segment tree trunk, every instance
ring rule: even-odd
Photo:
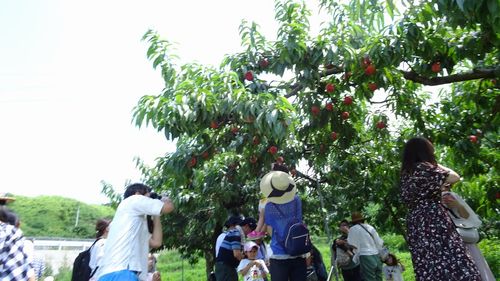
[[[206,272],[207,280],[209,280],[211,272],[215,270],[214,265],[215,267],[215,245],[217,238],[222,232],[223,228],[221,224],[217,223],[214,228],[213,234],[210,240],[211,246],[204,250],[204,254],[206,265]]]
[[[215,262],[214,253],[210,250],[205,250],[204,254],[206,263],[206,272],[207,280],[210,280],[210,275],[213,270],[214,272],[214,268]]]

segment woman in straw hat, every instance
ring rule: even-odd
[[[429,280],[438,281],[456,280],[473,281],[482,279],[473,260],[466,248],[451,219],[441,202],[441,187],[445,184],[453,184],[461,178],[452,170],[437,164],[434,153],[433,145],[425,138],[417,137],[409,140],[406,144],[403,152],[401,174],[401,198],[409,210],[406,220],[407,230],[407,241],[412,257],[416,281]]]
[[[296,194],[295,180],[286,172],[274,170],[265,175],[261,180],[260,185],[261,192],[267,199],[267,203],[264,210],[264,222],[267,226],[267,233],[272,234],[270,247],[273,253],[270,259],[270,267],[271,279],[274,281],[305,281],[307,268],[304,256],[292,256],[287,254],[284,245],[283,241],[288,223],[294,219],[302,220],[302,202]]]

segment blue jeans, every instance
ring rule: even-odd
[[[217,281],[238,281],[238,274],[236,270],[236,268],[230,266],[222,262],[216,262],[215,267],[215,276]]]
[[[128,270],[122,270],[120,271],[112,272],[104,275],[99,278],[98,281],[139,281],[138,277],[136,272]]]
[[[307,273],[307,268],[306,263],[304,258],[294,258],[292,259],[287,259],[283,260],[277,259],[270,259],[270,272],[272,281],[302,281],[306,280],[307,276],[306,271]]]

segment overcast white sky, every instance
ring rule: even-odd
[[[196,1],[192,0],[146,0],[142,1],[94,0],[79,1],[57,0],[0,0],[0,172],[1,178],[0,191],[29,196],[43,195],[58,195],[77,199],[89,203],[104,203],[106,199],[100,192],[102,179],[122,191],[126,180],[138,181],[140,177],[132,159],[137,155],[149,163],[175,148],[163,136],[152,129],[138,129],[131,124],[132,109],[142,95],[159,93],[163,87],[159,73],[154,71],[145,54],[148,46],[139,40],[149,28],[157,30],[164,38],[178,43],[177,52],[183,62],[195,61],[217,65],[225,54],[240,50],[238,29],[241,19],[258,22],[265,29],[264,33],[272,38],[277,27],[274,21],[274,1],[268,0],[243,1],[239,0]]]

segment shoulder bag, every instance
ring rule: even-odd
[[[378,248],[379,256],[382,261],[384,261],[387,259],[390,252],[388,248],[383,245],[379,245],[375,240],[372,234],[360,223],[359,226],[361,226],[370,236],[374,242],[377,248]]]

